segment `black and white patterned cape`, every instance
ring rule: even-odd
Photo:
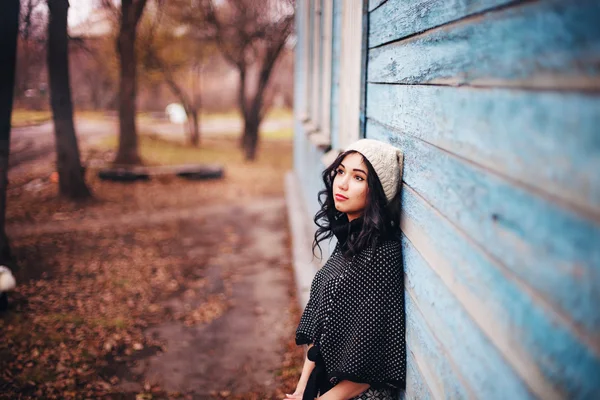
[[[343,256],[340,244],[346,240],[337,233],[338,243],[327,262],[317,273],[312,282],[309,301],[305,308],[296,331],[296,344],[316,344],[323,359],[328,381],[333,386],[343,380],[365,383],[369,383],[372,387],[355,399],[388,399],[395,398],[397,391],[405,388],[406,370],[406,359],[403,272],[401,262],[401,243],[396,239],[381,241],[375,249],[367,248],[349,259]],[[350,229],[360,229],[361,225],[358,221]]]

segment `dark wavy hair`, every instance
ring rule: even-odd
[[[400,208],[400,187],[394,199],[388,203],[381,183],[371,163],[361,154],[363,161],[367,168],[367,185],[368,189],[366,205],[362,218],[362,227],[358,234],[348,234],[346,242],[342,248],[343,256],[350,257],[357,254],[368,246],[375,247],[379,241],[392,238],[399,238]],[[336,209],[333,196],[333,184],[339,166],[347,155],[358,152],[351,150],[340,154],[331,165],[323,171],[322,176],[325,188],[318,193],[318,201],[321,208],[315,215],[314,221],[318,228],[315,233],[312,248],[313,256],[317,257],[314,250],[318,247],[320,252],[320,259],[322,255],[321,242],[332,237],[337,232],[350,232],[351,227],[346,215]]]

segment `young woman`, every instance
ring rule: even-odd
[[[354,143],[333,162],[323,173],[325,188],[319,194],[320,209],[314,219],[318,227],[313,244],[313,254],[320,242],[335,235],[338,241],[330,257],[313,279],[309,300],[296,331],[296,344],[301,345],[308,344],[308,349],[302,373],[294,393],[286,395],[286,399],[307,400],[336,400],[347,399],[394,400],[398,398],[398,391],[405,388],[406,364],[403,276],[399,235],[399,197],[403,157],[401,152],[393,146],[370,139],[363,139]]]

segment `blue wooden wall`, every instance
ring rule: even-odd
[[[408,380],[407,398],[533,399],[600,399],[600,2],[596,0],[565,1],[439,0],[372,0],[369,4],[369,42],[366,93],[366,136],[393,144],[405,151],[402,219],[407,312]]]
[[[392,144],[404,150],[405,160],[402,194],[402,218],[406,298],[408,361],[407,390],[403,397],[413,399],[600,399],[600,0],[559,1],[459,0],[369,0],[368,5],[368,43],[364,108],[356,118],[365,123],[366,136]],[[318,210],[317,193],[321,187],[322,151],[310,142],[302,121],[295,119],[294,169],[302,188],[308,218]],[[339,63],[342,8],[345,0],[335,0],[333,16],[331,146],[339,148]],[[299,112],[306,108],[302,60],[310,54],[302,22],[298,19],[295,86],[295,106]],[[297,16],[302,14],[318,0],[297,0]]]

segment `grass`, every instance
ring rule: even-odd
[[[238,109],[230,110],[231,111],[212,113],[201,113],[201,119],[209,120],[224,119],[241,119],[241,115]],[[265,119],[291,119],[293,116],[293,110],[288,108],[273,108],[266,115]]]
[[[201,112],[200,116],[200,120],[208,121],[212,120],[227,119],[241,119],[241,115],[238,110],[229,110],[231,111],[221,112],[212,112],[208,113],[204,112]]]
[[[146,165],[172,165],[203,162],[201,163],[228,163],[232,162],[237,163],[242,161],[242,155],[240,151],[231,151],[231,147],[217,146],[210,146],[202,145],[198,148],[168,141],[148,135],[140,135],[139,140],[139,149],[141,157]],[[117,149],[118,139],[115,135],[107,138],[98,144],[99,147],[109,149]],[[233,142],[232,147],[236,148]]]
[[[200,116],[200,120],[208,121],[226,119],[241,119],[241,115],[238,109],[221,112],[201,112]],[[291,119],[293,116],[293,110],[286,108],[277,108],[269,111],[264,119]],[[106,118],[106,111],[77,111],[75,116],[79,116],[92,119],[95,118]],[[151,112],[138,112],[137,114],[138,118],[147,119],[152,119]]]
[[[50,120],[52,116],[51,111],[44,111],[24,110],[18,109],[13,111],[11,117],[11,126],[15,128],[17,127],[21,127],[40,124]]]
[[[289,140],[293,139],[294,134],[293,133],[293,128],[289,127],[291,128],[286,128],[273,131],[262,131],[260,134],[260,138],[264,139],[283,140]]]
[[[293,110],[289,108],[272,108],[267,114],[265,119],[291,119],[293,116]]]
[[[139,140],[139,148],[141,157],[146,165],[172,165],[194,163],[209,163],[240,164],[245,163],[242,152],[238,147],[238,142],[236,138],[213,140],[206,140],[198,147],[194,147],[181,143],[168,141],[151,135],[140,135]],[[262,138],[273,139],[284,139],[291,138],[292,134],[291,129],[286,129],[265,134]],[[98,147],[106,149],[113,149],[117,148],[118,140],[117,136],[111,136],[98,143]],[[278,158],[278,154],[272,154],[268,150],[268,144],[265,142],[266,149],[258,151],[258,164],[263,158],[260,154],[268,155],[270,159]],[[282,155],[286,162],[289,157]],[[275,165],[280,165],[277,161]]]

